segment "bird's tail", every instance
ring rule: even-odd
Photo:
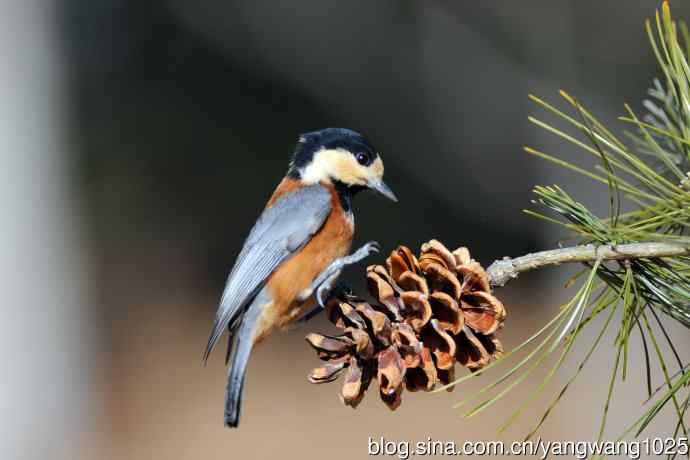
[[[241,404],[245,375],[249,358],[253,345],[253,337],[256,324],[264,307],[267,302],[263,291],[254,300],[246,310],[234,336],[234,341],[229,361],[228,379],[227,383],[225,404],[224,419],[225,426],[233,428],[237,427],[239,423]]]

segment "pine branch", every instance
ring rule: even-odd
[[[690,245],[685,245],[673,243],[653,242],[643,242],[639,243],[598,245],[590,244],[538,252],[515,258],[507,258],[495,261],[488,267],[487,272],[492,286],[501,287],[507,284],[511,279],[515,279],[521,273],[564,263],[576,263],[617,260],[647,259],[690,255]]]

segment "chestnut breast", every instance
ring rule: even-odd
[[[351,214],[344,211],[337,192],[331,184],[323,184],[330,191],[332,209],[323,226],[302,249],[278,267],[267,283],[273,302],[264,316],[263,329],[284,326],[297,319],[293,310],[302,306],[296,304],[296,300],[333,261],[348,254],[350,250],[354,231],[354,224]],[[279,186],[268,204],[269,207],[282,195],[300,186],[299,182],[287,177]]]

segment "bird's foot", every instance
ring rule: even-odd
[[[309,292],[315,292],[317,306],[306,314],[300,321],[304,323],[326,308],[327,303],[329,299],[338,293],[343,293],[352,294],[352,289],[348,286],[342,283],[335,283],[343,267],[359,262],[367,257],[380,251],[380,244],[374,240],[365,244],[352,254],[335,260],[329,266],[312,284]],[[309,296],[301,296],[300,301],[305,301]]]
[[[319,283],[316,289],[316,299],[321,308],[325,308],[327,296],[332,291],[333,285],[341,271],[346,266],[359,262],[369,256],[380,251],[380,246],[378,242],[374,241],[370,241],[357,250],[356,252],[348,256],[335,260],[327,269],[324,273],[326,275],[323,281]]]

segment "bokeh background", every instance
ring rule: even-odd
[[[298,133],[328,126],[349,127],[366,133],[385,157],[387,181],[401,198],[397,206],[368,194],[356,199],[358,243],[376,238],[386,251],[403,242],[414,247],[433,236],[452,246],[466,244],[481,262],[558,245],[560,232],[523,214],[533,184],[559,183],[589,204],[605,211],[606,190],[523,154],[524,144],[579,160],[576,151],[526,121],[529,113],[548,118],[526,98],[531,92],[556,102],[558,88],[567,89],[612,125],[626,100],[637,108],[657,70],[642,24],[658,5],[658,1],[401,1],[328,0],[268,1],[11,0],[0,3],[0,283],[3,293],[0,343],[5,366],[0,388],[2,410],[0,458],[130,459],[365,458],[368,436],[396,441],[520,439],[536,421],[550,398],[542,399],[505,434],[495,429],[538,382],[538,375],[481,416],[465,421],[450,406],[487,380],[478,379],[445,395],[406,394],[401,409],[390,414],[372,393],[355,412],[340,405],[337,385],[311,386],[304,376],[318,361],[303,339],[306,332],[332,330],[321,317],[302,328],[275,335],[254,352],[249,369],[241,428],[232,432],[221,425],[225,370],[220,352],[203,368],[201,355],[226,275],[245,236],[285,168]],[[609,343],[575,384],[542,431],[544,439],[595,439],[614,352]],[[509,349],[540,328],[567,294],[561,287],[572,267],[523,277],[498,293],[510,310],[502,338]],[[633,374],[621,388],[610,414],[611,440],[643,409],[642,352],[636,341]],[[648,434],[667,433],[674,421],[663,416]],[[351,285],[362,286],[362,265],[344,274]],[[690,5],[679,1],[672,4],[676,17],[690,17]],[[680,348],[690,345],[686,332],[670,326]],[[578,366],[574,358],[560,377],[561,384]]]

